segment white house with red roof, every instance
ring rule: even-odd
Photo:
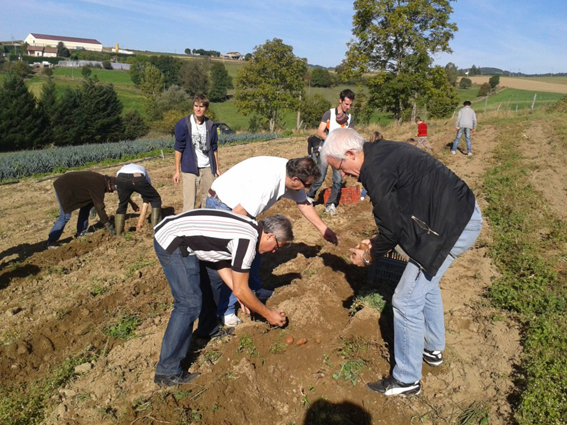
[[[30,33],[24,40],[29,46],[36,47],[47,47],[56,48],[59,42],[63,42],[66,48],[70,50],[85,50],[102,52],[103,48],[102,44],[98,41],[94,39],[80,38],[63,36],[49,35],[44,34]]]

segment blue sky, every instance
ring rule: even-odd
[[[251,53],[255,46],[277,37],[292,46],[296,55],[307,58],[312,65],[335,66],[341,62],[347,49],[346,44],[352,37],[353,2],[346,0],[210,0],[203,1],[160,0],[1,0],[0,41],[24,39],[30,32],[98,39],[104,46],[113,46],[118,42],[121,48],[180,53],[188,47],[229,52]],[[459,29],[451,43],[453,54],[439,54],[435,59],[437,64],[455,63],[459,68],[478,66],[490,66],[523,73],[567,72],[567,0],[462,0],[453,3],[452,21],[457,23]]]

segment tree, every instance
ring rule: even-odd
[[[399,121],[403,114],[408,108],[414,108],[418,97],[424,94],[421,82],[425,79],[434,54],[441,52],[450,52],[449,43],[457,29],[457,25],[448,21],[451,11],[450,0],[356,0],[354,4],[353,33],[356,39],[350,42],[345,61],[347,69],[360,75],[368,71],[377,71],[379,74],[369,80],[371,101],[377,106],[392,112]]]
[[[10,72],[22,78],[24,78],[30,75],[31,71],[29,65],[25,62],[21,61],[17,61],[13,63],[12,63],[10,67]]]
[[[333,81],[328,70],[321,68],[314,68],[311,74],[311,86],[316,87],[330,87]]]
[[[190,55],[192,54],[192,52],[190,48],[187,48],[184,50],[185,54]]]
[[[179,72],[179,81],[181,85],[191,97],[198,93],[207,93],[209,86],[209,79],[208,75],[210,66],[210,59],[196,59],[187,61],[184,63]]]
[[[307,96],[301,101],[300,106],[301,117],[304,126],[312,128],[318,126],[324,113],[331,108],[331,103],[320,94],[315,94],[311,96]]]
[[[156,109],[156,102],[157,98],[162,92],[164,84],[164,77],[160,70],[150,63],[146,63],[144,70],[140,80],[140,88],[144,96],[144,100],[146,112],[150,120],[159,119]]]
[[[124,133],[122,138],[125,140],[135,140],[145,135],[149,132],[149,128],[141,114],[136,110],[131,110],[124,115],[122,120],[124,124]]]
[[[172,56],[161,55],[159,56],[150,56],[150,62],[163,73],[164,79],[165,89],[172,85],[178,84],[179,80],[178,81],[179,72],[183,64],[181,60]]]
[[[454,87],[456,86],[456,82],[458,77],[458,69],[454,63],[450,62],[445,66],[445,71],[448,79],[451,85]]]
[[[492,89],[499,85],[500,80],[500,76],[498,75],[494,75],[490,77],[489,82],[490,85]]]
[[[472,81],[468,78],[463,77],[463,78],[460,79],[459,84],[459,88],[462,89],[466,89],[471,87],[472,85]]]
[[[436,66],[430,70],[428,85],[429,85],[428,92],[426,97],[427,101],[427,109],[430,118],[444,118],[450,116],[459,102],[459,97],[457,91],[450,81],[446,72],[446,68],[444,69],[439,66]]]
[[[284,111],[297,109],[304,85],[303,78],[307,70],[307,60],[296,57],[291,46],[285,45],[281,39],[275,39],[255,48],[252,59],[243,66],[236,79],[235,99],[238,111],[244,115],[254,113],[268,120],[270,131],[274,132],[282,116]]]
[[[144,71],[146,66],[149,62],[149,58],[146,56],[136,56],[133,58],[129,59],[130,67],[129,73],[132,81],[136,87],[140,87],[141,82]]]
[[[489,83],[483,83],[479,89],[478,95],[476,96],[480,97],[483,96],[487,96],[490,92],[491,91],[491,87]]]
[[[227,92],[229,88],[232,88],[232,79],[229,75],[227,70],[223,63],[216,62],[212,64],[210,72],[211,78],[211,88],[208,94],[209,99],[214,102],[221,102],[227,99]]]
[[[113,142],[118,141],[124,132],[124,129],[121,116],[123,107],[112,84],[99,84],[91,80],[84,82],[80,90],[80,101],[83,131],[80,138],[80,142],[75,144]]]
[[[46,119],[46,130],[48,133],[47,137],[50,141],[52,137],[51,133],[53,127],[55,123],[55,116],[58,102],[56,88],[55,84],[52,78],[49,76],[46,84],[43,86],[41,96],[39,102],[39,106],[43,111],[45,115]]]
[[[476,75],[480,75],[481,73],[480,68],[478,68],[473,64],[470,70],[469,75],[473,76]]]
[[[57,56],[60,57],[70,57],[71,55],[69,50],[62,41],[57,44]]]
[[[107,60],[102,61],[102,65],[104,69],[108,70],[112,70],[113,68],[110,60],[107,59]]]
[[[47,121],[44,113],[42,109],[37,107],[36,99],[28,90],[24,82],[23,78],[11,72],[5,80],[3,85],[0,89],[0,151],[12,151],[44,146],[43,145],[47,142],[45,130],[47,126]]]
[[[92,71],[89,66],[85,65],[84,65],[81,70],[81,75],[82,73],[83,78],[88,79],[89,79],[90,75],[91,75]]]

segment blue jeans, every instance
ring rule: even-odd
[[[49,233],[48,238],[48,242],[54,242],[58,241],[62,234],[66,225],[71,218],[72,213],[65,213],[62,207],[58,197],[57,192],[54,192],[59,206],[60,214]],[[91,204],[85,206],[80,208],[77,223],[77,231],[76,236],[80,235],[87,230],[88,226],[89,214],[90,210],[93,206],[92,202]]]
[[[183,370],[180,363],[185,359],[189,349],[195,320],[199,317],[199,327],[195,333],[205,336],[214,334],[218,329],[218,324],[216,318],[216,305],[210,296],[211,292],[212,281],[207,274],[208,270],[193,254],[183,258],[179,248],[169,255],[154,239],[154,248],[170,287],[174,302],[174,306],[163,338],[159,360],[156,369],[156,374],[169,376],[182,374]]]
[[[218,296],[218,308],[217,312],[218,316],[224,316],[230,314],[235,314],[238,299],[234,295],[228,286],[222,285],[220,288],[220,293]],[[249,286],[252,291],[255,292],[262,288],[262,283],[259,277],[259,272],[261,261],[261,255],[257,253],[252,263],[249,276]],[[206,200],[206,208],[211,209],[217,209],[231,211],[230,207],[223,203],[216,197],[208,196]]]
[[[338,205],[339,196],[341,189],[342,181],[342,177],[340,171],[333,169],[331,194],[326,203],[326,207],[332,204]],[[321,162],[320,157],[318,159],[318,165],[321,172],[321,178],[317,182],[313,183],[307,193],[307,197],[314,198],[316,193],[324,182],[326,177],[329,166],[324,167]]]
[[[432,276],[421,270],[417,264],[410,260],[396,288],[392,301],[394,316],[394,346],[395,366],[393,370],[394,378],[405,383],[413,383],[421,379],[423,349],[443,351],[445,347],[445,335],[444,316],[439,283],[442,277],[454,260],[472,246],[480,233],[482,226],[482,215],[479,207],[476,203],[472,217],[437,273]]]
[[[462,135],[465,134],[465,138],[467,147],[467,153],[471,153],[471,130],[470,128],[466,128],[460,127],[458,131],[457,129],[457,134],[451,150],[456,151],[460,141]]]

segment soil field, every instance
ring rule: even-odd
[[[547,92],[567,94],[567,85],[562,81],[559,83],[555,83],[547,81],[540,81],[540,79],[505,77],[501,76],[499,86],[504,87],[524,90],[538,92]],[[470,78],[473,84],[479,85],[489,82],[490,76],[471,76],[467,78]]]
[[[22,388],[21,397],[53,375],[68,358],[80,363],[74,378],[50,393],[42,424],[150,424],[171,423],[220,424],[373,424],[458,423],[467,415],[489,418],[491,424],[510,424],[516,371],[521,353],[519,327],[504,314],[489,307],[483,295],[497,273],[486,253],[491,242],[488,222],[475,246],[456,261],[441,282],[447,330],[446,362],[439,368],[423,367],[423,391],[419,397],[387,398],[367,390],[366,383],[390,374],[391,314],[368,307],[356,309],[358,297],[370,289],[388,300],[393,290],[392,285],[374,280],[368,270],[355,267],[348,262],[348,249],[375,232],[369,199],[350,205],[338,205],[339,216],[328,217],[320,200],[315,209],[339,236],[338,247],[325,242],[291,202],[282,200],[267,212],[287,215],[294,223],[295,243],[278,253],[265,255],[260,274],[266,287],[276,291],[267,305],[281,307],[290,318],[286,329],[276,329],[238,313],[244,322],[231,336],[192,346],[190,370],[202,373],[192,384],[165,390],[152,383],[162,337],[172,308],[172,300],[165,277],[153,251],[149,223],[141,233],[133,232],[138,215],[130,214],[126,228],[132,230],[123,237],[114,237],[102,230],[89,237],[73,240],[74,217],[61,238],[67,244],[55,250],[45,250],[46,237],[58,213],[51,180],[39,182],[27,181],[0,187],[3,202],[0,208],[0,383],[3,388]],[[459,174],[478,195],[484,170],[490,164],[497,137],[497,129],[487,124],[474,134],[474,156],[448,155],[447,145],[454,136],[453,122],[429,124],[435,155]],[[306,137],[219,148],[222,170],[250,156],[269,155],[291,158],[306,154]],[[143,162],[162,197],[165,215],[182,211],[182,188],[172,185],[173,157]],[[389,138],[403,140],[415,131],[414,126],[380,130]],[[112,193],[106,198],[107,211],[113,214],[118,198]],[[285,345],[285,337],[307,338],[306,345]],[[557,186],[548,190],[564,190],[565,179],[554,179]],[[109,175],[117,172],[118,166],[99,171]],[[527,137],[534,142],[538,140],[535,127]],[[121,328],[135,328],[135,332],[118,333]],[[357,184],[348,178],[347,186]],[[479,196],[481,208],[486,204]]]

